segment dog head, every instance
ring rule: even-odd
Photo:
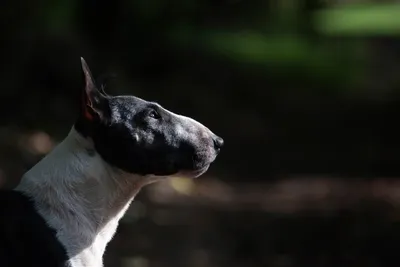
[[[92,139],[97,153],[109,164],[129,173],[141,175],[169,176],[176,175],[188,177],[197,177],[204,173],[216,158],[224,143],[223,139],[217,136],[202,124],[188,117],[176,114],[153,102],[149,102],[133,96],[109,96],[97,88],[86,62],[82,58],[82,66],[86,83],[83,92],[83,99],[81,113],[75,125],[76,130],[85,137]]]

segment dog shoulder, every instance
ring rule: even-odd
[[[66,252],[62,245],[57,240],[55,231],[48,226],[46,222],[37,212],[32,201],[21,193],[15,191],[1,190],[0,195],[0,266],[26,267],[31,266],[53,266],[64,267],[68,259]]]

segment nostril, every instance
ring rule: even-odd
[[[214,140],[214,146],[217,150],[218,149],[222,148],[224,144],[224,140],[220,137],[216,137]]]

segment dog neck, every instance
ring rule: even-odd
[[[107,244],[112,238],[116,230],[119,221],[135,196],[143,186],[155,181],[160,178],[132,175],[115,168],[106,163],[95,151],[92,141],[81,136],[73,127],[68,136],[49,154],[24,175],[20,183],[15,190],[22,192],[33,199],[37,209],[51,227],[57,231],[57,237],[66,249],[70,260],[69,264],[73,267],[81,267],[86,266],[95,267],[102,266],[102,257]]]

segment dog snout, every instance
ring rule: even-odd
[[[224,143],[224,141],[221,137],[217,136],[216,135],[213,139],[215,149],[219,150],[223,147]]]

